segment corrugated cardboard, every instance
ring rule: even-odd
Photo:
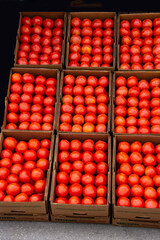
[[[139,208],[129,207],[125,207],[117,206],[116,203],[116,185],[115,181],[116,171],[116,151],[118,143],[122,141],[126,141],[130,143],[134,142],[135,141],[140,141],[142,144],[146,142],[151,142],[156,145],[160,143],[160,135],[158,136],[148,135],[146,139],[146,135],[131,135],[127,134],[129,135],[115,135],[113,138],[113,149],[112,168],[112,203],[113,213],[112,217],[116,219],[126,219],[138,221],[149,222],[157,221],[160,222],[160,209]]]
[[[67,35],[66,52],[66,62],[65,60],[66,68],[69,69],[73,69],[77,70],[80,69],[85,70],[83,69],[98,70],[109,70],[113,71],[115,69],[116,65],[116,17],[117,17],[115,12],[70,12],[68,15],[68,24]],[[71,23],[71,19],[75,17],[77,17],[81,19],[81,20],[85,18],[90,18],[88,19],[93,20],[97,18],[104,20],[107,18],[112,18],[114,21],[114,29],[113,46],[113,65],[110,67],[75,67],[69,66],[69,51],[70,39]]]
[[[59,131],[60,120],[61,108],[61,103],[63,95],[62,92],[64,82],[63,80],[65,75],[70,74],[76,77],[80,75],[82,75],[86,77],[90,76],[94,76],[98,78],[102,77],[103,76],[107,76],[109,80],[108,95],[109,99],[108,108],[108,116],[107,133],[111,132],[110,131],[111,121],[111,115],[112,117],[111,110],[111,98],[112,80],[112,76],[111,72],[107,71],[95,71],[88,69],[90,70],[63,70],[61,73],[60,84],[59,103],[57,107],[57,124],[56,128],[59,133],[64,133],[63,131]],[[94,133],[96,132],[92,133],[90,134],[96,134]],[[106,135],[106,132],[105,133]]]
[[[146,19],[150,19],[153,20],[158,17],[158,18],[160,17],[160,13],[127,13],[123,14],[118,14],[117,21],[117,66],[118,70],[122,70],[120,68],[120,61],[119,57],[120,57],[119,51],[120,45],[120,23],[122,20],[126,20],[130,21],[135,18],[138,18],[142,20]],[[141,70],[134,70],[137,71],[144,71],[143,69]],[[157,71],[157,69],[153,69],[153,71]],[[146,72],[151,71],[149,70],[145,70]],[[130,71],[131,69],[129,70],[123,70],[126,71]]]
[[[8,101],[10,94],[10,89],[12,82],[11,80],[12,74],[17,73],[23,74],[25,73],[29,73],[33,75],[35,77],[39,75],[41,75],[47,78],[53,77],[57,79],[56,91],[56,95],[55,97],[56,101],[55,106],[54,120],[53,125],[53,131],[56,130],[56,121],[57,111],[58,105],[57,107],[57,102],[59,99],[59,89],[60,75],[60,71],[56,69],[52,69],[38,68],[40,69],[32,68],[21,68],[13,67],[12,69],[11,67],[10,73],[8,87],[7,96],[5,99],[5,106],[4,115],[4,119],[2,127],[2,130],[9,131],[7,130],[5,130],[6,124],[7,126],[7,122],[6,118],[8,113],[8,107],[9,99]],[[16,131],[18,130],[8,130],[10,131]],[[31,132],[33,131],[31,130],[27,130]]]
[[[21,215],[17,214],[19,215],[13,214],[0,214],[0,221],[30,221],[45,222],[49,222],[49,214],[37,215]]]
[[[62,69],[64,65],[65,53],[65,46],[66,36],[67,18],[67,13],[63,12],[20,12],[19,24],[17,32],[17,38],[16,42],[15,53],[14,66],[19,67],[30,67],[35,68],[39,67],[40,68],[44,66],[46,68]],[[43,18],[50,18],[54,20],[57,18],[63,18],[64,20],[63,37],[62,47],[61,64],[57,64],[39,65],[30,65],[32,64],[23,65],[17,64],[19,47],[19,43],[20,33],[22,17],[27,16],[33,18],[31,17],[37,16],[37,15],[42,17]]]
[[[47,132],[43,131],[39,132],[33,131],[32,132],[26,131],[18,131],[16,132],[2,132],[0,136],[0,152],[1,152],[3,148],[2,143],[3,145],[3,140],[7,137],[14,137],[18,140],[16,141],[20,141],[22,140],[27,141],[32,138],[37,138],[35,139],[41,140],[46,138],[50,140],[51,140],[51,146],[49,158],[49,167],[47,172],[46,181],[46,186],[44,194],[44,200],[39,202],[0,202],[0,215],[8,214],[35,215],[40,215],[47,214],[48,212],[48,201],[49,199],[50,181],[53,156],[54,142],[54,135],[52,135],[52,132]]]
[[[149,222],[145,221],[138,220],[126,219],[116,219],[112,218],[112,225],[116,226],[127,227],[139,227],[154,228],[160,228],[160,221]]]
[[[52,173],[51,191],[50,194],[50,208],[52,219],[60,219],[57,221],[72,221],[79,222],[77,221],[83,222],[94,221],[95,218],[102,219],[106,218],[106,221],[108,221],[107,218],[110,217],[110,211],[111,185],[111,140],[109,135],[107,134],[100,134],[102,135],[95,134],[91,136],[90,134],[86,134],[65,133],[61,134],[58,134],[56,138],[55,149],[54,159],[54,163]],[[56,174],[58,169],[58,146],[60,139],[66,139],[70,141],[74,139],[80,139],[78,140],[83,141],[86,139],[93,139],[93,141],[103,140],[108,142],[108,184],[107,201],[107,205],[86,205],[78,204],[80,205],[68,204],[60,204],[54,203],[55,197],[56,178]],[[66,220],[69,219],[71,220]]]
[[[113,75],[112,90],[112,114],[111,129],[113,133],[113,134],[120,135],[122,134],[116,133],[115,132],[115,127],[114,123],[115,117],[115,96],[116,89],[115,82],[117,77],[120,76],[124,76],[126,78],[133,76],[137,77],[139,81],[143,79],[149,81],[154,78],[160,78],[160,71],[136,71],[130,70],[132,71],[115,71]],[[151,134],[147,134],[145,135],[149,135]],[[153,135],[157,135],[159,134],[155,134]]]

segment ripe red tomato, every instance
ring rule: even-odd
[[[121,206],[128,207],[130,206],[130,200],[126,197],[121,197],[119,198],[118,198],[117,202],[117,206]]]
[[[42,180],[44,178],[44,174],[43,170],[39,168],[36,168],[32,170],[31,175],[32,180],[35,181]]]
[[[131,195],[134,197],[142,197],[144,192],[144,190],[142,186],[137,184],[138,185],[133,185],[131,188]]]
[[[128,197],[130,194],[130,187],[126,184],[122,184],[118,186],[116,190],[116,196],[119,197]]]
[[[123,173],[117,173],[116,176],[116,184],[119,185],[123,184],[127,184],[127,175]],[[129,182],[128,184],[130,185]]]
[[[69,186],[69,195],[71,196],[75,196],[80,197],[82,195],[82,191],[83,191],[82,187],[79,183],[75,183]]]
[[[131,200],[131,207],[137,207],[140,208],[138,207],[143,208],[144,206],[144,200],[140,197],[133,197]]]
[[[70,162],[62,162],[59,166],[59,171],[63,171],[69,174],[70,174],[70,173],[72,170],[72,166]],[[74,164],[77,162],[75,161],[73,164]],[[73,170],[74,170],[74,169],[73,168]]]
[[[80,198],[76,196],[73,196],[68,199],[68,204],[80,204],[81,202]]]
[[[96,172],[96,164],[93,162],[89,162],[85,164],[84,167],[84,172],[87,173],[94,175]]]
[[[29,183],[24,183],[26,184],[21,185],[21,193],[24,193],[28,195],[26,196],[28,196],[32,195],[34,191],[34,187]]]
[[[20,185],[17,183],[9,183],[11,184],[7,185],[6,189],[6,193],[9,195],[15,196],[20,193]]]
[[[66,204],[67,203],[67,199],[62,197],[59,197],[55,199],[55,203]]]

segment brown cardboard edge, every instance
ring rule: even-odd
[[[33,215],[38,214],[40,215],[47,214],[49,210],[49,204],[48,206],[49,199],[50,181],[51,177],[51,173],[53,158],[53,154],[54,148],[50,148],[49,161],[49,167],[47,171],[46,180],[46,186],[44,194],[44,200],[39,202],[25,202],[27,203],[21,202],[16,202],[18,203],[12,202],[0,202],[0,206],[1,210],[0,211],[0,215],[8,214],[12,214],[14,215],[18,214],[25,215],[30,214],[28,215],[35,214]],[[14,137],[18,140],[26,140],[26,141],[32,138],[36,138],[40,140],[45,139],[43,138],[51,139],[51,145],[55,146],[54,145],[54,135],[50,132],[40,132],[34,131],[30,132],[20,131],[13,132],[9,131],[2,131],[0,135],[0,153],[2,150],[2,143],[4,138],[9,137]]]
[[[112,218],[112,225],[114,226],[129,227],[144,227],[149,228],[147,227],[152,228],[160,228],[160,222],[154,221],[156,222],[151,222],[137,221],[130,219],[120,219]]]
[[[68,70],[62,70],[61,73],[60,82],[60,86],[59,103],[57,105],[57,124],[56,128],[59,133],[64,133],[61,131],[59,131],[60,119],[60,115],[61,111],[60,110],[61,106],[61,102],[63,94],[62,95],[63,84],[63,80],[65,75],[70,74],[74,75],[75,77],[79,75],[83,75],[87,77],[88,76],[93,75],[97,77],[106,76],[109,78],[108,97],[109,95],[108,112],[108,117],[107,132],[104,132],[104,134],[109,133],[111,129],[111,125],[112,109],[112,97],[111,99],[112,91],[112,73],[109,71],[91,71],[90,69],[84,70],[70,70],[66,69]],[[94,133],[96,133],[95,131]]]
[[[116,51],[117,33],[117,16],[116,12],[69,12],[68,15],[68,25],[67,29],[66,46],[66,62],[65,60],[66,69],[85,70],[99,70],[114,71],[116,68],[116,60],[117,56]],[[77,16],[81,19],[87,18],[91,18],[91,20],[95,20],[93,19],[97,18],[103,19],[108,18],[112,18],[114,21],[114,26],[113,51],[113,62],[112,66],[108,67],[75,67],[69,66],[69,51],[70,39],[71,23],[71,19],[72,15],[73,17],[77,17]]]
[[[131,220],[148,222],[159,221],[160,221],[160,210],[158,209],[135,208],[131,207],[121,207],[116,205],[116,184],[115,180],[116,170],[116,151],[117,143],[121,141],[126,141],[130,143],[138,140],[139,141],[143,143],[144,143],[148,141],[152,142],[154,144],[159,143],[160,139],[160,135],[156,136],[152,135],[148,135],[146,141],[146,135],[144,134],[135,135],[131,134],[127,134],[125,135],[114,135],[113,140],[113,148],[112,167],[112,211],[113,209],[112,216],[114,218],[124,219],[128,218]]]
[[[75,218],[66,216],[56,215],[51,215],[51,222],[57,222],[72,223],[88,223],[103,224],[110,224],[110,222],[111,218],[109,217],[103,217],[87,218],[88,217],[84,218],[77,218],[79,217]]]
[[[115,117],[114,113],[115,107],[115,102],[114,104],[115,98],[115,90],[116,92],[115,82],[117,77],[122,75],[123,76],[127,78],[130,76],[135,76],[139,79],[138,80],[145,78],[147,80],[151,80],[151,79],[156,77],[160,77],[160,71],[156,70],[152,71],[153,70],[148,71],[150,70],[144,71],[146,70],[141,71],[133,70],[127,70],[129,71],[123,70],[124,71],[120,70],[121,71],[117,70],[119,71],[114,71],[114,73],[112,75],[112,97],[111,104],[112,114],[111,119],[112,117],[111,124],[111,130],[114,135],[130,135],[126,133],[123,134],[115,133],[115,127],[114,123]],[[157,136],[160,134],[153,134],[149,133],[151,134],[146,134],[146,136],[154,135],[152,136]],[[134,135],[138,135],[136,134],[131,134]]]
[[[17,67],[23,67],[40,68],[44,67],[44,68],[61,69],[59,70],[63,69],[65,62],[64,64],[65,56],[66,39],[67,29],[67,13],[65,12],[20,12],[19,15],[19,22],[18,27],[16,40],[16,44],[14,54],[15,55],[14,60],[14,66]],[[45,18],[45,17],[49,17],[53,19],[54,19],[54,16],[63,18],[64,19],[63,36],[62,49],[61,62],[60,64],[56,64],[36,65],[26,64],[28,65],[23,65],[17,64],[18,57],[17,57],[19,49],[19,44],[20,32],[22,17],[24,16],[28,16],[32,17],[35,16],[37,15],[41,16]]]
[[[79,135],[64,133],[62,134],[58,134],[56,137],[55,143],[54,160],[53,168],[52,172],[51,189],[49,201],[50,205],[50,209],[51,215],[56,215],[58,214],[54,212],[54,207],[57,205],[60,209],[63,208],[64,210],[64,215],[66,215],[65,213],[65,209],[70,208],[72,212],[72,214],[70,213],[72,215],[67,215],[67,217],[76,216],[81,218],[86,217],[93,217],[93,215],[89,215],[89,212],[92,211],[94,212],[94,209],[96,205],[89,206],[85,205],[87,206],[81,204],[77,206],[75,205],[61,204],[57,204],[53,202],[54,198],[56,181],[56,170],[58,167],[58,161],[57,163],[58,155],[58,147],[60,138],[64,138],[67,139],[67,135],[68,136],[70,140],[75,138],[83,141],[84,140],[88,138],[93,139],[96,141],[102,139],[105,141],[104,139],[107,138],[108,146],[108,170],[109,168],[108,175],[108,184],[107,201],[107,205],[99,206],[99,208],[106,208],[107,206],[107,214],[109,215],[105,216],[105,217],[110,216],[111,204],[111,171],[112,173],[111,164],[111,138],[109,134],[107,134],[99,136],[96,134],[91,137],[90,134],[84,134],[87,136],[85,136],[81,134]],[[74,216],[73,213],[73,211],[81,212],[82,212],[82,215],[78,214]],[[88,215],[84,214],[85,212],[86,210],[88,213]],[[94,217],[100,217],[100,214],[97,214],[99,215]],[[89,211],[87,211],[87,208],[89,208]],[[57,215],[62,215],[63,214],[59,214]],[[103,215],[102,217],[104,217],[104,214]],[[97,205],[96,209],[98,207]],[[77,209],[80,208],[79,210]]]
[[[6,214],[0,214],[0,221],[30,221],[45,222],[49,222],[49,214],[37,215],[22,215]]]

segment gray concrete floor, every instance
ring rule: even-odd
[[[65,223],[54,223],[48,222],[50,223],[36,222],[10,222],[5,221],[0,223],[0,240],[51,240],[49,239],[58,240],[106,240],[110,239],[119,240],[160,240],[160,229],[155,229],[149,228],[117,227],[109,225],[91,224],[87,224]]]

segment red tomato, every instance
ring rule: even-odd
[[[137,207],[140,208],[138,207],[143,208],[144,206],[144,200],[140,197],[133,197],[131,200],[131,207]]]
[[[34,191],[34,187],[29,183],[24,183],[26,184],[21,185],[21,193],[24,193],[28,195],[26,196],[28,196],[32,195]]]
[[[97,176],[96,174],[95,181],[95,186],[97,187],[101,185],[107,185],[107,176],[103,174],[98,174]]]
[[[147,208],[158,208],[158,204],[156,200],[154,199],[147,199],[144,204],[144,207]]]
[[[60,152],[58,156],[58,161],[61,163],[70,161],[69,160],[69,153],[67,151],[63,151],[61,152]]]
[[[81,185],[79,183],[75,183],[71,185],[70,184],[69,191],[69,195],[71,196],[75,196],[80,197],[82,194],[82,190],[83,190]]]
[[[76,196],[73,196],[68,199],[68,204],[80,204],[81,202],[80,198]]]
[[[93,162],[89,162],[85,164],[84,167],[84,172],[87,173],[94,175],[96,172],[96,164]]]
[[[19,180],[23,183],[29,183],[31,179],[31,176],[30,171],[26,170],[22,170],[19,174]]]
[[[6,189],[6,193],[9,195],[15,196],[20,193],[20,185],[17,183],[9,183],[11,184],[7,185]]]
[[[119,197],[128,197],[130,194],[130,187],[126,184],[122,184],[118,186],[116,190],[116,196]]]
[[[14,150],[17,146],[17,140],[15,138],[11,137],[6,137],[3,142],[3,146],[5,149]]]
[[[35,182],[34,187],[35,192],[39,193],[43,193],[45,191],[46,181],[44,180],[39,180]]]
[[[24,169],[30,171],[30,172],[34,169],[36,168],[36,162],[34,161],[28,161],[24,163]]]
[[[19,174],[23,169],[23,165],[18,163],[17,163],[13,165],[12,165],[10,169],[10,173],[14,174],[19,175]]]
[[[126,197],[121,197],[119,198],[118,198],[117,202],[117,206],[121,206],[128,207],[130,206],[130,200]]]
[[[68,203],[67,202],[67,199],[62,197],[59,197],[55,199],[55,203],[64,204]]]
[[[34,194],[30,196],[29,201],[29,202],[33,202],[42,201],[41,197],[37,194]]]
[[[132,175],[128,176],[128,182],[129,186],[133,187],[131,186],[135,185],[139,184],[140,179],[138,175],[134,174],[130,174]]]
[[[89,197],[84,197],[82,200],[81,204],[87,205],[91,205],[95,203],[94,202],[93,198]]]
[[[81,182],[82,174],[78,171],[72,171],[70,174],[69,180],[70,184],[79,183]]]
[[[105,152],[98,150],[100,151],[97,151],[95,152],[93,158],[94,156],[94,160],[96,163],[103,162],[107,161],[107,156]]]
[[[72,170],[72,166],[70,162],[62,162],[59,166],[59,171],[63,171],[69,174],[70,174]],[[75,161],[73,164],[74,164],[77,162]],[[74,170],[74,169],[73,168],[73,170]]]
[[[31,175],[32,180],[35,181],[42,180],[44,178],[44,174],[43,170],[39,168],[36,168],[32,170]]]

